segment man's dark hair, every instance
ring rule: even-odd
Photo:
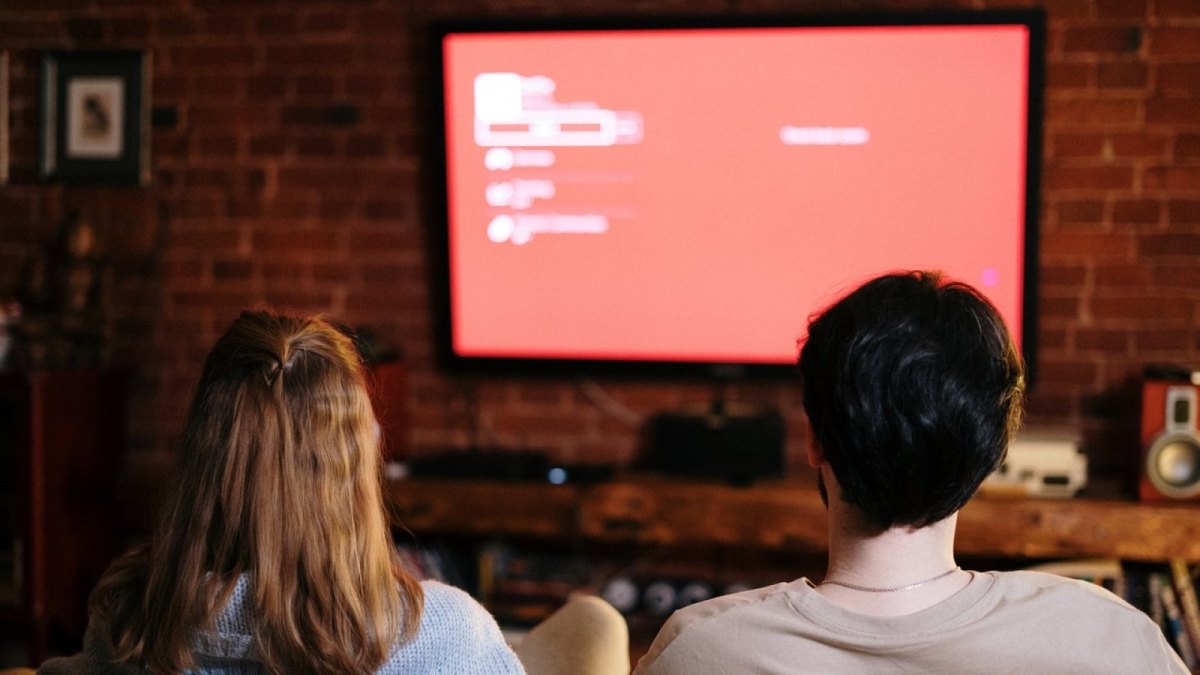
[[[868,282],[811,319],[799,359],[805,409],[816,437],[838,481],[844,500],[859,509],[872,523],[884,529],[898,525],[924,526],[941,520],[961,508],[1004,457],[1010,436],[1020,423],[1025,372],[1010,335],[996,309],[971,286],[946,280],[936,271],[887,274]]]

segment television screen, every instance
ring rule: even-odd
[[[1041,14],[1020,12],[911,17],[838,18],[674,24],[668,21],[642,22],[635,28],[596,24],[438,26],[436,33],[439,124],[433,147],[435,223],[440,244],[443,346],[448,365],[566,368],[605,372],[612,367],[738,374],[791,372],[808,317],[858,283],[884,271],[909,268],[937,269],[977,287],[997,306],[1029,357],[1032,353],[1040,99]]]

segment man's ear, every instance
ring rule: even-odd
[[[824,450],[819,441],[814,436],[810,435],[808,444],[806,450],[806,456],[809,466],[819,469],[826,461]]]

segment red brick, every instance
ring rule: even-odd
[[[313,202],[314,196],[302,193],[279,192],[264,200],[261,206],[261,217],[257,222],[264,228],[276,227],[289,231],[294,229],[296,221],[305,219],[314,214],[315,208]]]
[[[399,5],[382,5],[368,8],[359,14],[356,30],[366,35],[382,35],[390,38],[396,36],[405,36],[412,28],[412,21],[408,10],[403,10]]]
[[[369,264],[358,267],[364,283],[395,283],[403,281],[413,281],[416,276],[411,266],[400,264]]]
[[[1113,203],[1113,223],[1158,223],[1162,212],[1162,203],[1156,200],[1124,200]]]
[[[1139,248],[1141,255],[1148,256],[1200,256],[1200,234],[1147,234],[1140,237]]]
[[[109,23],[112,36],[114,40],[119,42],[130,41],[146,42],[150,34],[150,22],[148,18],[143,16],[123,16],[111,19]]]
[[[1148,84],[1148,67],[1143,63],[1119,62],[1109,62],[1097,64],[1097,85],[1102,88],[1112,88],[1145,89]]]
[[[280,13],[270,13],[259,16],[255,24],[255,30],[259,35],[268,36],[292,36],[297,32],[298,18],[294,12],[282,12]]]
[[[1133,236],[1125,233],[1087,234],[1066,234],[1055,233],[1046,235],[1042,250],[1046,258],[1061,258],[1084,257],[1092,259],[1102,259],[1117,260],[1131,258],[1133,254]]]
[[[157,104],[166,101],[171,102],[184,99],[191,94],[192,79],[180,76],[161,75],[155,77],[152,87],[152,94]]]
[[[1169,146],[1168,137],[1164,134],[1149,132],[1129,133],[1113,134],[1110,139],[1110,144],[1114,157],[1165,157]]]
[[[246,195],[236,195],[230,197],[226,206],[226,213],[232,219],[255,220],[262,216],[263,212],[262,207],[262,203],[257,195],[248,196]]]
[[[358,135],[352,136],[347,139],[346,150],[348,156],[354,158],[382,157],[387,155],[387,144],[385,138],[381,135]]]
[[[253,274],[253,264],[247,260],[215,260],[212,264],[212,275],[215,280],[247,280],[251,278]]]
[[[1168,220],[1172,223],[1200,223],[1200,200],[1172,199],[1167,202]]]
[[[1174,154],[1177,159],[1195,159],[1200,158],[1200,134],[1193,133],[1191,134],[1181,134],[1176,137],[1174,148]]]
[[[1155,0],[1154,5],[1154,16],[1160,18],[1185,18],[1196,19],[1200,10],[1196,5],[1196,0]]]
[[[402,286],[398,286],[385,289],[376,289],[372,292],[351,292],[347,297],[345,303],[346,312],[361,312],[398,311],[402,309],[410,311],[414,308],[414,303],[420,296],[411,292],[405,293]]]
[[[298,156],[305,157],[329,157],[337,154],[337,146],[333,138],[326,136],[305,136],[295,139],[295,148]]]
[[[227,45],[215,46],[205,45],[203,46],[180,46],[172,48],[170,52],[172,63],[176,68],[219,67],[249,67],[255,63],[255,47],[243,45]]]
[[[1148,14],[1147,0],[1096,0],[1096,15],[1101,18],[1115,18],[1138,19],[1146,18]]]
[[[263,264],[263,276],[265,280],[272,282],[286,282],[298,285],[307,279],[311,265],[297,262],[273,262]]]
[[[1138,352],[1151,351],[1163,351],[1170,350],[1187,351],[1194,335],[1188,330],[1169,330],[1161,329],[1139,331],[1135,337],[1135,347]]]
[[[56,42],[66,37],[65,26],[62,21],[53,19],[9,19],[0,20],[0,39],[7,45],[18,45],[29,44],[41,41]]]
[[[255,251],[287,250],[292,251],[329,251],[335,248],[337,243],[336,233],[322,230],[294,230],[292,231],[263,231],[255,232],[252,237],[252,243]]]
[[[1100,156],[1105,144],[1105,135],[1098,133],[1060,133],[1053,136],[1052,145],[1054,157]]]
[[[1159,91],[1200,92],[1200,62],[1184,62],[1182,63],[1160,63],[1155,66],[1157,73],[1157,87]]]
[[[1200,45],[1200,27],[1194,26],[1160,26],[1150,29],[1150,52],[1155,56],[1172,55],[1195,55],[1198,50],[1197,45]]]
[[[1088,189],[1095,190],[1132,189],[1134,173],[1131,167],[1105,166],[1107,167],[1051,167],[1045,172],[1044,187],[1051,190]]]
[[[219,198],[215,196],[208,196],[198,195],[193,197],[183,198],[176,200],[172,209],[175,216],[185,218],[215,218],[221,211]]]
[[[398,199],[371,199],[366,202],[364,206],[363,215],[370,220],[391,220],[403,218],[407,215],[407,201]]]
[[[326,263],[316,263],[312,265],[312,275],[314,280],[318,283],[341,283],[348,282],[351,277],[350,268],[344,264]]]
[[[238,138],[231,136],[210,136],[208,137],[202,137],[197,140],[197,149],[200,155],[207,157],[219,156],[224,157],[232,157],[237,153],[238,147]]]
[[[1062,361],[1046,359],[1042,359],[1039,364],[1039,377],[1060,384],[1069,384],[1090,385],[1095,383],[1098,373],[1097,365],[1093,362],[1077,361]]]
[[[356,72],[347,75],[345,83],[347,94],[351,96],[362,95],[378,96],[382,98],[390,94],[388,78],[380,73],[366,73]]]
[[[1146,101],[1146,123],[1167,124],[1195,127],[1200,127],[1200,97],[1190,97],[1188,98],[1154,98]]]
[[[1093,298],[1091,302],[1092,314],[1097,321],[1120,319],[1173,321],[1188,320],[1192,316],[1195,303],[1185,298],[1158,296],[1150,297]]]
[[[1112,264],[1107,262],[1098,266],[1095,271],[1095,282],[1098,289],[1114,289],[1124,290],[1134,286],[1145,285],[1148,281],[1148,272],[1142,267],[1136,264]]]
[[[199,33],[199,25],[195,16],[191,14],[173,13],[165,13],[158,16],[156,22],[158,35],[164,38],[171,39],[193,37]]]
[[[284,154],[287,149],[287,138],[281,135],[257,135],[249,139],[249,151],[252,156],[279,156]]]
[[[245,291],[211,290],[198,291],[192,290],[176,291],[169,294],[172,304],[180,308],[230,307],[235,308],[251,307],[256,304],[254,295]]]
[[[334,93],[335,89],[334,78],[330,76],[304,76],[296,78],[294,87],[297,97],[302,98],[314,98],[325,100],[331,97]]]
[[[349,26],[349,18],[345,12],[323,12],[312,14],[304,17],[301,26],[302,30],[307,33],[326,33],[345,32]]]
[[[1039,416],[1049,419],[1071,419],[1077,412],[1078,395],[1067,395],[1063,393],[1050,392],[1046,383],[1032,389],[1029,396],[1026,407],[1029,417]],[[1045,383],[1047,381],[1039,372],[1038,377],[1039,382]]]
[[[1039,331],[1037,338],[1038,349],[1043,353],[1049,350],[1060,350],[1066,347],[1066,331],[1059,329],[1046,329]]]
[[[208,35],[220,37],[236,36],[242,38],[250,33],[252,22],[243,9],[239,8],[235,10],[207,12],[204,23],[205,31]]]
[[[255,99],[260,100],[264,98],[276,98],[283,97],[287,90],[288,79],[279,75],[269,75],[265,74],[251,76],[246,80],[247,84],[247,89]]]
[[[269,64],[288,66],[318,66],[328,68],[352,66],[355,61],[355,47],[351,45],[340,44],[302,43],[290,43],[292,44],[269,46],[266,51],[266,59]]]
[[[1129,349],[1130,340],[1128,335],[1125,331],[1101,329],[1081,329],[1075,333],[1075,344],[1077,349],[1085,351],[1094,351],[1124,353]]]
[[[1064,52],[1098,52],[1113,53],[1136,52],[1140,47],[1142,39],[1142,29],[1137,26],[1089,26],[1068,28],[1063,33],[1063,42],[1062,47]]]
[[[1071,266],[1052,265],[1044,267],[1040,272],[1039,281],[1043,287],[1058,286],[1069,286],[1074,287],[1081,286],[1087,278],[1087,268],[1082,266]]]
[[[275,108],[271,106],[259,105],[238,105],[234,106],[210,105],[205,104],[191,107],[188,114],[188,119],[191,124],[197,126],[218,126],[238,129],[242,131],[267,127],[271,122]],[[257,98],[251,95],[251,100]]]
[[[1091,63],[1071,62],[1063,62],[1059,61],[1046,64],[1045,81],[1048,91],[1054,94],[1064,90],[1089,88],[1092,84],[1095,65]]]
[[[1071,319],[1077,319],[1080,312],[1081,303],[1079,297],[1044,297],[1039,299],[1039,313],[1043,318],[1050,317],[1061,317]]]
[[[1083,124],[1116,124],[1136,122],[1140,117],[1140,101],[1132,99],[1070,99],[1048,101],[1046,105],[1046,123],[1070,125]]]
[[[172,246],[182,249],[198,249],[210,252],[216,250],[236,250],[241,242],[241,236],[237,231],[225,230],[177,231],[172,236]]]
[[[331,293],[318,291],[279,290],[268,290],[264,295],[265,302],[270,306],[282,311],[317,312],[327,309],[332,301]]]
[[[359,231],[350,233],[350,249],[352,253],[385,250],[412,249],[416,242],[412,231],[390,230],[388,231]]]
[[[196,78],[194,87],[196,93],[205,98],[217,98],[225,100],[240,98],[243,91],[242,80],[227,76],[202,76]]]
[[[335,198],[330,196],[327,191],[321,194],[319,206],[319,215],[323,220],[330,221],[339,221],[347,219],[351,217],[355,214],[357,206],[353,200]]]
[[[1147,169],[1145,173],[1145,187],[1153,189],[1200,191],[1200,166],[1178,166],[1174,167],[1156,167]]]
[[[1059,223],[1098,223],[1102,221],[1104,216],[1104,202],[1097,200],[1072,200],[1059,203],[1056,209]]]
[[[362,172],[348,167],[340,167],[335,169],[300,167],[285,167],[278,170],[278,179],[280,187],[299,189],[309,189],[326,190],[338,188],[352,188],[361,187],[366,179]]]
[[[575,414],[540,414],[514,413],[510,411],[494,420],[491,427],[494,432],[502,434],[513,434],[522,437],[533,435],[581,435],[587,428],[587,420],[583,415]]]

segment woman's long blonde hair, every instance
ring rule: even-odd
[[[279,673],[367,673],[382,665],[394,644],[416,634],[423,603],[421,587],[396,561],[381,496],[379,439],[359,357],[350,339],[323,320],[246,311],[237,319],[208,355],[186,423],[181,450],[181,470],[152,543],[118,560],[100,583],[92,599],[94,614],[107,624],[119,659],[161,673],[176,673],[196,666],[190,647],[196,631],[210,630],[241,574],[249,579],[255,648],[269,671]]]

